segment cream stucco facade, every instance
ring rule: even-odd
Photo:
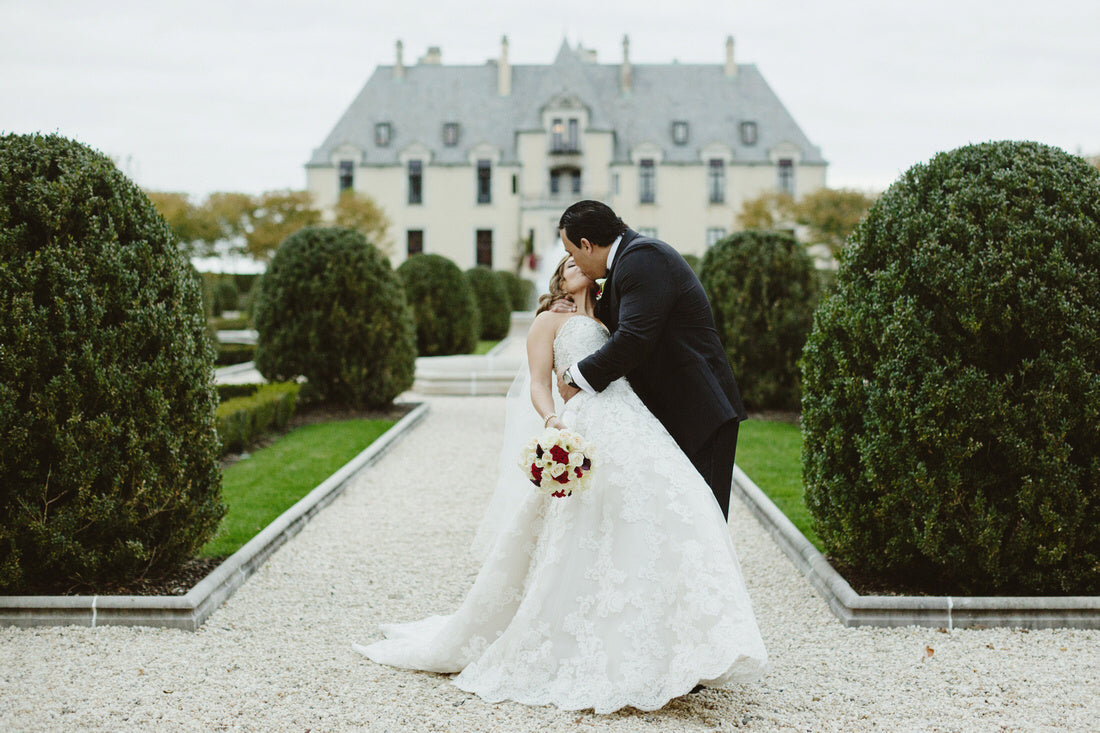
[[[444,255],[464,269],[481,263],[499,269],[529,268],[535,258],[556,258],[562,251],[555,226],[563,209],[584,197],[605,201],[633,228],[661,238],[686,254],[702,255],[715,238],[733,231],[743,202],[766,191],[787,190],[797,197],[825,186],[826,164],[752,65],[734,64],[732,38],[727,41],[725,65],[631,65],[627,40],[621,64],[597,65],[592,52],[563,45],[554,63],[546,66],[510,66],[505,38],[501,56],[484,67],[444,66],[435,48],[413,68],[402,64],[400,43],[396,65],[378,69],[307,166],[307,185],[317,204],[328,211],[347,187],[371,196],[390,216],[395,266],[416,250]]]

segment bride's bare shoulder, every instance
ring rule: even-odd
[[[573,315],[572,313],[558,313],[551,311],[544,311],[536,316],[529,331],[529,336],[543,337],[556,334],[561,325]]]

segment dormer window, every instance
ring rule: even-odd
[[[640,203],[645,204],[650,204],[655,203],[655,171],[654,160],[649,158],[639,160],[639,181]]]
[[[338,188],[341,193],[354,187],[354,161],[350,160],[340,160],[339,165]]]
[[[392,125],[388,122],[383,122],[375,124],[375,144],[379,147],[388,147],[392,139]]]
[[[443,123],[443,144],[447,147],[453,147],[457,145],[459,138],[459,123],[455,122]]]
[[[672,124],[672,134],[673,140],[676,145],[683,145],[687,144],[689,136],[689,127],[687,121],[674,121]]]
[[[754,146],[757,142],[757,126],[755,121],[744,121],[740,123],[740,135],[742,144],[746,146]]]
[[[553,118],[551,125],[551,152],[558,153],[574,153],[579,152],[579,118]]]

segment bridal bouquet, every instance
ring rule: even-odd
[[[531,482],[542,492],[561,498],[587,489],[591,480],[592,458],[593,452],[591,446],[577,433],[548,427],[542,434],[528,442],[521,452],[520,467]]]

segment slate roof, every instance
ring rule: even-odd
[[[819,149],[810,142],[753,64],[740,64],[735,78],[726,78],[722,64],[632,64],[632,91],[626,96],[620,92],[620,65],[588,62],[565,42],[551,65],[512,65],[511,95],[500,97],[497,88],[498,74],[495,62],[479,66],[451,66],[422,63],[405,68],[403,80],[394,77],[394,66],[379,66],[320,147],[314,150],[309,166],[330,166],[333,150],[346,142],[364,151],[362,165],[396,165],[401,151],[416,142],[432,150],[432,164],[467,164],[469,148],[485,142],[499,149],[502,163],[517,163],[516,132],[543,130],[542,109],[555,97],[572,94],[589,107],[589,130],[615,131],[614,162],[629,162],[629,150],[645,142],[658,144],[664,151],[663,163],[700,163],[699,149],[712,142],[723,142],[733,150],[735,163],[768,163],[768,149],[784,141],[802,149],[802,164],[825,164]],[[687,145],[672,144],[672,121],[685,119],[690,125]],[[443,146],[442,125],[448,122],[460,123],[460,138],[456,147]],[[743,121],[757,122],[758,138],[755,145],[742,145],[739,123]],[[375,145],[375,123],[391,122],[393,138],[387,147]]]

